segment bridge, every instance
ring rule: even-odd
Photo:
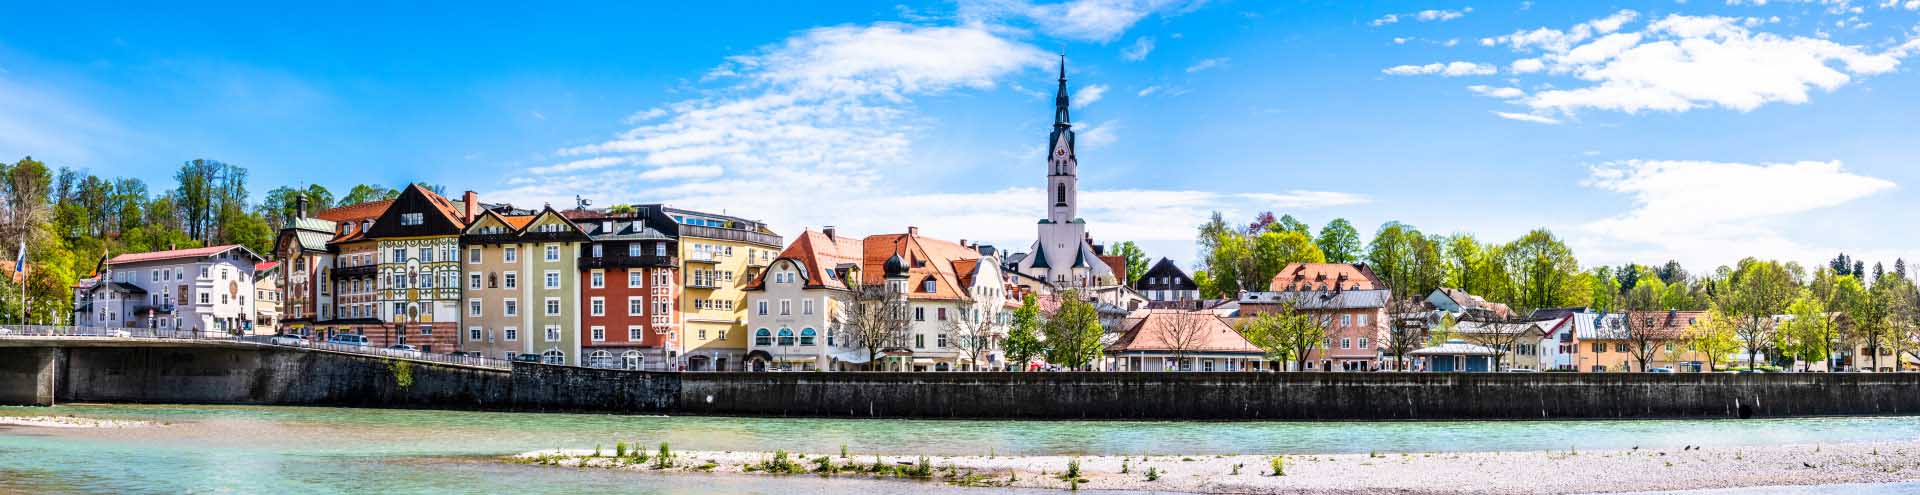
[[[504,383],[510,379],[511,363],[499,360],[288,339],[141,328],[0,326],[0,404],[51,405],[62,402],[275,403],[355,405],[461,405],[472,407],[507,403]]]

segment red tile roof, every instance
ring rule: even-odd
[[[1271,280],[1269,291],[1320,290],[1332,290],[1337,285],[1342,290],[1374,290],[1384,288],[1379,280],[1365,264],[1329,263],[1289,263]]]
[[[280,261],[268,261],[255,264],[255,271],[259,272],[273,269],[279,265]]]
[[[245,249],[237,244],[216,246],[137,253],[130,253],[118,255],[109,260],[108,264],[123,264],[174,259],[203,257],[215,255],[233,249]]]
[[[1251,343],[1228,323],[1210,311],[1150,310],[1143,317],[1132,323],[1118,339],[1107,347],[1107,352],[1137,352],[1148,351],[1171,352],[1175,347],[1186,347],[1183,352],[1211,352],[1264,353],[1264,351]],[[1184,318],[1199,326],[1190,330],[1195,332],[1186,346],[1176,345]]]
[[[329,243],[342,243],[360,240],[364,237],[367,226],[366,221],[374,220],[383,215],[395,200],[378,200],[328,209],[314,214],[314,218],[335,222],[341,225],[337,228],[345,229],[344,234],[336,230],[335,236]]]

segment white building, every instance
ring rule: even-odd
[[[1047,165],[1047,217],[1038,222],[1038,238],[1030,250],[1016,261],[1016,270],[1020,273],[1060,288],[1082,288],[1120,285],[1113,269],[1100,259],[1100,253],[1090,241],[1085,221],[1078,217],[1077,178],[1077,158],[1069,114],[1069,105],[1063,59],[1061,67],[1053,130],[1049,138]]]
[[[255,267],[263,259],[239,244],[119,255],[104,263],[99,280],[83,290],[76,290],[76,325],[171,329],[215,333],[242,333],[252,330],[256,318]]]

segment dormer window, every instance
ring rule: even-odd
[[[923,292],[928,293],[932,293],[936,292],[936,282],[933,278],[929,278],[923,281],[922,288]]]
[[[404,226],[413,226],[423,224],[424,214],[415,212],[417,213],[403,213],[401,217],[401,224]]]

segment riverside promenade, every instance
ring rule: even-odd
[[[1920,414],[1920,374],[1717,374],[1281,373],[1014,373],[992,372],[916,373],[664,373],[513,363],[509,369],[436,361],[410,355],[386,355],[216,339],[102,336],[29,337],[0,336],[0,403],[48,405],[65,402],[291,405],[527,411],[770,416],[936,418],[1298,420],[1670,418],[1721,418]]]

